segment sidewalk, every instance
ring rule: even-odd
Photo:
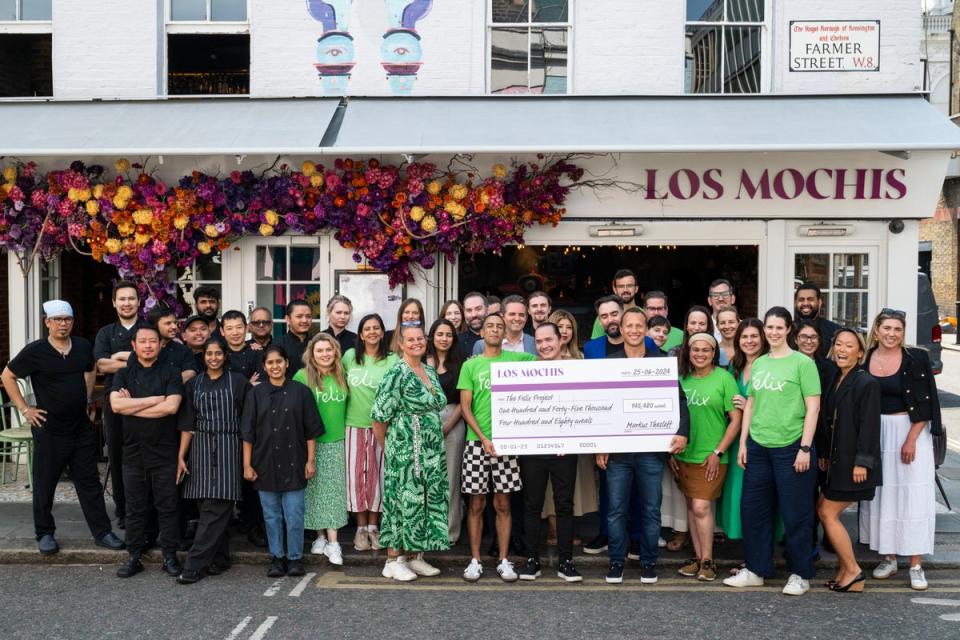
[[[23,490],[22,475],[19,487],[5,485],[0,492],[0,563],[66,563],[118,565],[126,558],[125,552],[112,552],[95,546],[68,483],[62,483],[54,513],[57,521],[57,538],[62,551],[54,556],[44,557],[37,552],[33,528],[31,504],[22,498],[29,499],[29,491]],[[938,491],[937,531],[935,553],[926,560],[925,565],[931,568],[960,569],[960,453],[950,452],[939,474],[948,498],[954,509],[948,512]],[[230,543],[234,563],[264,564],[269,560],[266,550],[253,547],[241,533],[234,533]],[[353,530],[341,530],[345,566],[370,565],[384,562],[385,552],[357,552],[352,549]],[[446,552],[430,554],[430,561],[441,566],[459,569],[466,565],[470,558],[464,530],[461,544]],[[715,552],[716,562],[723,568],[732,567],[741,561],[742,553],[739,540],[717,545]],[[662,548],[659,563],[665,566],[680,566],[693,552],[688,548],[674,554]],[[596,514],[578,519],[577,532],[584,540],[590,540],[597,530]],[[578,548],[575,552],[575,562],[584,566],[606,566],[607,554],[585,555]],[[864,566],[871,567],[879,561],[879,556],[862,545],[855,545],[856,551]],[[836,567],[836,556],[822,550],[819,568],[825,569]],[[843,515],[848,528],[855,537],[857,520],[855,511],[849,511]],[[541,555],[547,565],[556,565],[556,547],[551,547]],[[316,565],[327,562],[325,558],[307,555],[308,564]],[[153,550],[147,560],[159,561],[159,551]],[[489,546],[489,540],[484,540],[482,548],[484,554]],[[108,513],[114,513],[108,496]],[[494,558],[484,557],[484,563],[492,563]]]

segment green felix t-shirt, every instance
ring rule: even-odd
[[[681,345],[683,341],[683,332],[680,328],[671,326],[667,340],[664,345],[663,351],[668,351],[673,348]]]
[[[688,375],[681,378],[680,382],[687,399],[687,404],[690,416],[690,438],[686,449],[675,458],[684,462],[701,465],[717,447],[723,437],[729,423],[727,415],[734,407],[732,398],[740,392],[733,376],[727,371],[716,366],[711,373],[701,378]],[[729,463],[729,453],[725,452],[720,463]]]
[[[491,411],[492,405],[491,390],[491,364],[497,362],[533,361],[537,358],[531,354],[502,351],[500,355],[494,358],[485,357],[481,355],[470,358],[462,366],[457,385],[457,389],[473,391],[471,409],[484,436],[489,439],[492,433],[492,424]],[[471,441],[480,441],[479,437],[474,433],[473,429],[468,427],[466,440]]]
[[[294,376],[293,380],[300,382],[309,388],[313,394],[315,400],[325,428],[324,434],[316,439],[317,442],[330,443],[343,441],[345,437],[347,394],[345,390],[340,387],[332,376],[325,376],[323,380],[323,390],[313,388],[309,386],[305,368],[301,368]]]
[[[379,383],[389,368],[399,361],[399,357],[392,352],[385,358],[378,361],[369,355],[365,356],[362,365],[356,362],[355,350],[351,348],[344,354],[342,361],[346,373],[349,392],[346,410],[346,424],[352,427],[371,428],[371,410]]]
[[[797,441],[802,436],[804,419],[806,412],[805,397],[821,395],[819,375],[814,361],[801,353],[795,351],[786,357],[772,358],[769,354],[759,357],[753,364],[747,394],[754,399],[749,435],[756,443],[769,448],[783,447]]]

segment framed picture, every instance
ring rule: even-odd
[[[387,329],[391,329],[402,302],[406,296],[406,285],[391,289],[389,285],[389,276],[383,272],[360,270],[335,270],[335,293],[346,296],[352,302],[353,310],[348,328],[356,333],[359,320],[368,313],[377,313],[382,317]]]

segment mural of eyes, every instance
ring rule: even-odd
[[[418,67],[422,57],[422,49],[419,38],[414,32],[402,30],[394,30],[385,34],[381,49],[383,63],[394,64],[410,64],[417,63]]]
[[[320,64],[335,62],[338,63],[352,62],[354,58],[354,44],[349,35],[335,32],[328,32],[318,41],[317,50],[317,59]]]

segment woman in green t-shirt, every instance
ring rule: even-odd
[[[378,524],[379,514],[382,508],[382,495],[384,454],[372,431],[371,411],[378,385],[389,368],[398,361],[398,356],[388,350],[382,318],[376,313],[363,316],[358,325],[357,347],[347,350],[342,359],[348,387],[345,442],[347,499],[349,511],[356,514],[357,524],[354,546],[356,550],[380,549]]]
[[[815,466],[811,464],[813,443],[820,403],[820,383],[817,368],[813,361],[789,347],[786,340],[792,324],[791,313],[782,307],[772,307],[764,317],[764,332],[770,347],[770,353],[754,361],[742,423],[738,462],[744,469],[742,512],[746,567],[723,582],[732,587],[760,586],[774,571],[773,560],[775,515],[778,507],[784,523],[786,561],[792,572],[782,592],[787,595],[801,595],[809,591],[809,581],[815,574],[812,539],[814,517],[813,490],[816,480]]]
[[[311,390],[325,427],[324,435],[316,439],[315,454],[316,475],[308,481],[305,493],[305,506],[304,527],[318,531],[318,536],[311,548],[311,554],[326,556],[333,565],[343,565],[342,550],[337,537],[338,529],[347,523],[346,479],[344,446],[347,387],[338,340],[327,333],[318,333],[309,342],[304,351],[304,367],[294,375],[294,380],[303,383]]]
[[[702,581],[713,581],[716,577],[716,567],[713,561],[713,540],[715,522],[712,505],[722,492],[729,461],[728,450],[737,436],[740,428],[741,411],[734,406],[733,400],[739,390],[731,374],[718,366],[719,350],[715,336],[705,333],[695,333],[683,346],[680,359],[681,382],[690,415],[690,440],[685,450],[669,461],[680,482],[680,487],[686,499],[690,534],[696,556],[678,570],[681,575],[697,578]]]

